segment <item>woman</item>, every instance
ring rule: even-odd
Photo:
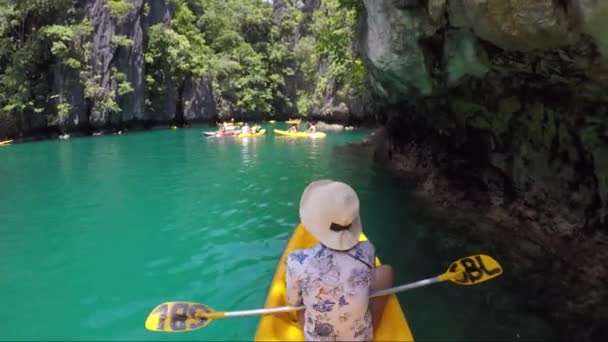
[[[319,243],[308,249],[293,251],[286,260],[287,271],[286,278],[287,299],[290,305],[305,305],[304,312],[300,311],[299,317],[306,341],[372,341],[373,332],[378,323],[387,300],[386,296],[369,299],[370,292],[392,287],[393,270],[389,265],[375,266],[375,249],[370,241],[358,242],[362,229],[359,213],[359,200],[354,190],[345,183],[328,180],[322,180],[311,183],[305,190],[300,201],[300,218],[302,223],[310,233],[318,239]]]
[[[288,130],[289,133],[297,133],[297,126],[296,124],[292,124],[292,125]]]

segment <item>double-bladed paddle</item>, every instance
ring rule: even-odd
[[[222,312],[214,311],[205,305],[191,302],[166,302],[156,307],[146,319],[145,326],[147,330],[166,332],[185,332],[202,328],[215,319],[272,314],[293,311],[304,310],[305,306],[286,306],[260,309]],[[392,294],[437,283],[448,281],[461,285],[475,285],[494,278],[502,274],[502,268],[496,260],[486,255],[475,255],[460,259],[452,263],[446,272],[438,276],[371,293],[370,298]]]

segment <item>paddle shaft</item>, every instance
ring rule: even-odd
[[[154,331],[175,332],[190,331],[202,328],[213,320],[230,317],[239,317],[272,314],[295,311],[304,310],[306,306],[287,306],[249,310],[223,312],[213,310],[202,304],[190,302],[167,302],[159,305],[150,313],[145,322],[146,329]],[[441,275],[371,293],[370,298],[393,294],[437,283],[448,281],[461,285],[475,285],[492,279],[502,274],[502,268],[498,262],[488,255],[480,254],[459,259],[451,264],[446,272]]]
[[[442,279],[442,276],[437,276],[435,277],[429,278],[421,280],[411,283],[398,286],[383,290],[373,292],[370,296],[371,298],[402,292],[408,290],[426,286],[437,283],[447,280],[448,279]]]
[[[446,274],[448,273],[438,276],[429,278],[379,291],[374,292],[369,296],[372,298],[392,294],[426,286],[437,283],[456,278],[461,273],[456,273]],[[251,316],[280,313],[294,311],[304,310],[305,306],[286,306],[271,308],[222,312],[213,312],[208,318],[221,318],[240,317]]]

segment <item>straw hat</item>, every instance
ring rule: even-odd
[[[300,201],[300,208],[299,212],[301,221],[305,228],[324,245],[334,250],[349,250],[357,244],[359,237],[362,232],[362,227],[359,212],[359,200],[357,195],[351,187],[344,183],[331,180],[319,180],[309,184],[304,191]]]

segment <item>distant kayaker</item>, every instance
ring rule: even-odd
[[[297,133],[297,126],[296,124],[292,124],[292,125],[288,130],[289,133]]]
[[[304,311],[300,311],[298,316],[306,341],[371,341],[388,297],[384,296],[369,299],[370,292],[392,287],[393,271],[389,265],[375,266],[375,248],[370,241],[361,242],[357,241],[362,232],[361,219],[359,215],[359,200],[355,191],[345,183],[328,180],[321,180],[310,183],[301,197],[299,213],[301,222],[312,235],[321,242],[308,249],[296,250],[289,254],[286,263],[286,282],[287,300],[290,305],[302,305],[306,307]]]
[[[309,122],[309,128],[307,130],[308,133],[316,133],[316,128],[315,124],[311,122],[310,124]]]
[[[245,123],[241,129],[241,133],[243,134],[247,134],[251,133],[251,129],[247,123]]]

